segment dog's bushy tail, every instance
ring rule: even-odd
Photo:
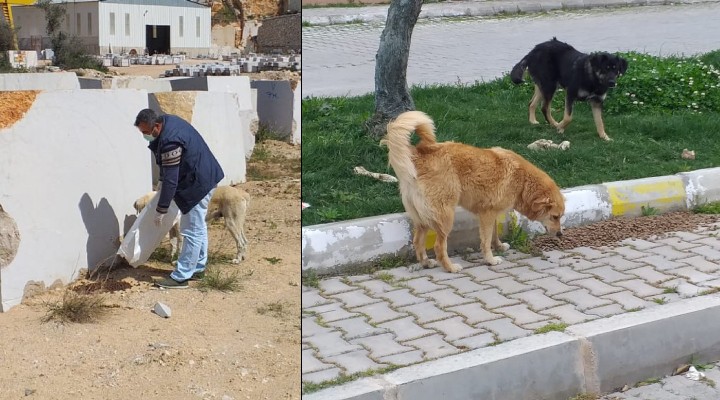
[[[404,181],[414,180],[417,175],[415,167],[412,159],[414,150],[409,138],[414,130],[420,138],[420,145],[424,145],[436,143],[436,139],[434,131],[434,123],[428,115],[420,111],[409,111],[401,114],[393,121],[387,125],[387,134],[380,144],[387,145],[389,152],[389,162],[393,168],[399,180]]]
[[[521,84],[523,81],[523,75],[528,65],[527,56],[519,62],[514,66],[510,73],[510,77],[513,83],[517,84]]]

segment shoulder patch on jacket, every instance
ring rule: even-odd
[[[161,154],[161,160],[163,166],[168,166],[179,165],[180,163],[182,152],[182,147],[177,147],[177,148],[167,151]]]

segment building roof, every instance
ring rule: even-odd
[[[194,8],[205,7],[209,7],[209,5],[205,5],[203,0],[193,1],[195,0],[52,0],[53,3],[72,3],[95,2],[99,2],[123,4],[152,5],[161,6],[184,7]]]

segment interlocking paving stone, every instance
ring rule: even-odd
[[[427,277],[418,278],[405,281],[402,283],[413,291],[413,293],[418,294],[441,290],[446,288],[446,286],[439,285],[433,282]]]
[[[612,256],[599,259],[595,260],[598,262],[610,266],[616,270],[623,271],[640,267],[644,265],[644,264],[633,261],[619,255],[614,255],[616,256]],[[642,253],[639,258],[646,256],[646,254]]]
[[[621,314],[626,312],[621,305],[616,303],[612,303],[604,306],[593,308],[587,309],[583,312],[589,315],[596,315],[602,317],[608,317],[614,315]]]
[[[336,367],[329,369],[325,370],[306,374],[302,374],[302,381],[312,383],[320,383],[325,381],[332,380],[339,377],[342,371]]]
[[[674,276],[662,273],[657,271],[654,268],[647,266],[639,268],[625,271],[626,273],[634,275],[650,283],[657,284],[661,282],[669,280],[674,278]]]
[[[706,382],[694,381],[688,379],[682,375],[677,375],[673,376],[669,376],[663,380],[663,389],[671,393],[687,393],[690,389],[693,396],[698,399],[716,399],[720,398],[720,392],[717,388],[713,387]]]
[[[581,273],[576,271],[570,267],[564,266],[566,267],[558,267],[550,269],[545,270],[546,274],[552,275],[556,277],[561,281],[565,283],[575,280],[580,279],[591,278],[592,276],[586,273]]]
[[[357,287],[351,286],[344,283],[341,278],[330,278],[328,279],[324,279],[319,281],[319,286],[322,293],[327,296],[330,295],[348,291],[357,290]]]
[[[484,283],[484,281],[501,278],[507,276],[507,274],[499,273],[493,271],[483,265],[484,266],[474,267],[462,271],[472,276],[474,280],[479,283]]]
[[[411,351],[387,356],[378,358],[378,361],[387,364],[391,364],[403,366],[417,363],[423,361],[423,352],[419,350],[415,350]]]
[[[612,301],[594,296],[586,289],[579,289],[577,290],[556,295],[555,298],[574,304],[578,310],[583,310],[598,307],[609,303]]]
[[[404,341],[414,339],[436,333],[433,331],[422,327],[416,323],[414,317],[407,317],[383,323],[378,325],[378,327],[389,330],[395,334],[396,340],[401,342]]]
[[[630,290],[637,296],[643,298],[656,295],[663,293],[663,290],[658,288],[654,286],[649,285],[642,280],[638,279],[633,279],[614,283],[615,286],[620,286]]]
[[[419,276],[416,272],[410,271],[408,267],[399,267],[390,269],[383,271],[393,276],[396,280],[411,279],[418,278]]]
[[[335,302],[333,303],[309,308],[305,308],[307,312],[314,313],[316,317],[320,319],[325,322],[329,322],[355,317],[359,315],[356,313],[346,311],[342,306],[343,303]]]
[[[604,282],[613,283],[623,280],[626,280],[634,278],[634,276],[619,272],[609,266],[604,266],[590,269],[584,271],[585,273],[595,275]]]
[[[503,257],[505,261],[512,262],[513,262],[529,258],[530,257],[528,254],[520,252],[516,250],[512,249],[511,249],[507,251]]]
[[[398,288],[380,280],[370,280],[368,281],[361,282],[357,285],[366,289],[370,295],[375,296],[384,293],[392,291],[399,289]]]
[[[366,317],[359,317],[353,318],[330,322],[327,324],[341,330],[346,333],[342,336],[347,340],[374,335],[387,332],[385,330],[380,328],[374,327],[367,322],[366,321]]]
[[[515,280],[513,277],[506,277],[497,279],[485,281],[482,283],[498,288],[502,294],[507,295],[521,292],[534,289],[535,287],[530,285],[524,284]]]
[[[532,331],[524,329],[513,323],[511,319],[507,318],[503,318],[501,319],[483,322],[476,325],[478,328],[482,328],[495,334],[497,340],[501,341],[505,341],[527,336],[533,333]]]
[[[411,293],[409,289],[401,289],[385,293],[379,296],[390,301],[394,307],[399,307],[425,302],[426,300],[422,298],[416,296]]]
[[[695,243],[709,246],[710,247],[717,250],[720,250],[720,240],[716,237],[702,237],[704,238],[697,239],[693,241]]]
[[[627,397],[621,397],[621,400],[625,399],[642,400],[691,400],[684,396],[671,393],[664,389],[660,383],[654,383],[652,384],[631,389],[624,393],[619,394]],[[607,400],[613,400],[619,398],[614,394]]]
[[[686,250],[690,248],[699,246],[701,244],[696,242],[686,241],[680,238],[674,236],[656,240],[658,242],[666,244],[677,250]]]
[[[461,348],[475,349],[484,347],[494,342],[495,338],[493,334],[488,332],[486,332],[475,336],[468,337],[452,341],[452,344],[457,347],[463,349]]]
[[[571,256],[571,254],[563,251],[557,250],[552,250],[548,251],[544,251],[543,253],[543,257],[547,259],[548,261],[552,262],[556,262],[561,259],[566,257]]]
[[[621,304],[620,305],[626,310],[634,310],[640,308],[646,308],[655,304],[634,296],[633,292],[627,291],[617,293],[609,294],[601,297],[615,301],[614,302]]]
[[[452,273],[448,272],[440,266],[428,269],[423,269],[416,272],[420,276],[424,276],[430,278],[434,281],[438,282],[450,279],[456,279],[459,275],[456,273]],[[450,259],[452,263],[460,265],[464,269],[471,267],[474,265],[458,257],[451,257]]]
[[[545,270],[549,268],[553,268],[558,266],[558,263],[553,261],[547,260],[542,257],[532,257],[534,258],[529,258],[521,261],[522,264],[528,265],[537,271],[541,271]]]
[[[525,304],[520,304],[516,305],[498,308],[493,311],[505,314],[513,320],[515,324],[522,325],[534,323],[540,321],[546,320],[549,318],[547,316],[539,314],[529,309],[529,307]]]
[[[484,309],[481,304],[476,302],[447,308],[447,310],[454,312],[465,318],[468,324],[474,324],[481,322],[505,317],[501,314],[490,312]]]
[[[495,288],[491,288],[477,292],[470,293],[465,296],[477,299],[483,303],[487,308],[492,309],[503,306],[505,306],[519,303],[518,301],[504,296]]]
[[[697,270],[691,267],[685,267],[667,271],[668,273],[686,278],[690,282],[694,284],[719,278],[718,276],[714,275],[707,274],[703,272]]]
[[[314,355],[315,351],[311,349],[307,350],[302,350],[302,374],[328,369],[334,367],[334,365],[324,363],[318,359]]]
[[[354,291],[341,293],[332,295],[332,297],[342,302],[347,308],[352,308],[374,303],[380,301],[380,300],[370,297],[365,294],[363,290],[356,290]]]
[[[383,303],[377,303],[353,309],[354,312],[360,313],[368,316],[370,319],[368,322],[372,324],[376,324],[400,318],[405,316],[407,314],[399,313],[391,308],[389,306],[387,303],[381,302]]]
[[[545,295],[543,291],[538,289],[510,295],[509,297],[518,299],[522,301],[528,305],[531,309],[536,310],[540,310],[564,304],[564,303],[551,298]]]
[[[637,250],[629,246],[619,246],[621,247],[616,247],[611,250],[615,252],[619,255],[628,260],[632,260],[646,256],[646,253]],[[598,261],[602,261],[602,259],[598,259]]]
[[[661,244],[651,242],[646,240],[630,238],[624,240],[620,243],[631,246],[637,250],[643,251],[651,248],[659,246]]]
[[[706,238],[706,236],[690,232],[672,232],[671,235],[685,241],[690,242],[691,242],[705,238]]]
[[[377,363],[370,359],[366,350],[359,350],[325,358],[327,362],[331,362],[341,367],[346,375],[350,375],[370,369],[378,369],[386,366],[387,365]]]
[[[306,290],[304,286],[301,297],[302,307],[311,307],[319,305],[326,304],[332,301],[321,296],[316,289]]]
[[[453,341],[459,339],[476,335],[483,332],[467,324],[463,321],[463,317],[457,317],[451,318],[424,325],[428,328],[436,330],[443,334],[446,341]]]
[[[717,250],[709,246],[701,246],[689,249],[688,251],[694,253],[698,254],[704,257],[710,261],[716,261],[720,260],[720,251]]]
[[[548,277],[526,282],[528,284],[542,288],[547,296],[553,296],[560,293],[569,292],[577,289],[577,286],[570,286],[562,282],[556,277]]]
[[[410,314],[416,316],[418,323],[422,324],[447,318],[454,315],[440,309],[430,302],[426,302],[398,308],[398,311],[405,312]]]
[[[666,246],[661,246],[649,249],[648,248],[648,252],[662,256],[670,260],[675,260],[683,258],[687,258],[690,254],[689,253],[677,250],[669,245],[664,245]]]
[[[388,355],[410,351],[413,349],[396,341],[392,333],[383,334],[365,337],[352,340],[351,343],[358,345],[361,345],[370,351],[370,356],[374,358],[384,357]]]
[[[516,280],[520,282],[524,282],[530,280],[538,279],[548,276],[544,273],[539,273],[533,270],[527,266],[521,266],[501,270],[503,272],[513,276]],[[544,271],[549,273],[549,270]],[[487,284],[489,282],[484,282]]]
[[[316,322],[316,317],[303,317],[301,323],[302,337],[306,337],[318,334],[330,332],[332,329],[318,325]]]
[[[330,356],[352,351],[361,349],[361,347],[355,344],[352,344],[343,338],[341,332],[337,331],[332,331],[325,333],[317,334],[306,338],[303,340],[309,343],[317,349],[319,355],[324,358]]]
[[[716,279],[709,281],[705,281],[699,284],[700,286],[707,287],[711,287],[713,288],[720,287],[720,279]]]
[[[682,267],[687,265],[686,264],[670,260],[664,257],[658,255],[649,256],[635,260],[650,265],[660,271],[665,271]]]
[[[516,266],[517,264],[503,256],[501,256],[502,261],[500,264],[493,266],[487,265],[481,253],[477,253],[466,256],[467,261],[473,265],[468,268],[483,268],[493,270],[496,268],[508,268]]]
[[[365,281],[374,279],[374,277],[368,274],[362,274],[364,275],[359,275],[347,276],[346,279],[354,284],[359,283]]]
[[[698,255],[688,258],[682,259],[676,261],[682,262],[694,268],[699,271],[706,273],[715,273],[720,271],[720,264],[711,262],[705,259],[704,257]]]
[[[444,308],[457,305],[475,301],[473,298],[464,297],[457,294],[451,289],[445,289],[443,290],[421,294],[420,296],[425,298],[432,299],[439,307]]]
[[[542,311],[543,314],[554,317],[558,318],[568,325],[580,323],[591,320],[596,319],[597,315],[587,314],[577,310],[576,307],[570,304],[566,304],[548,309]]]
[[[702,292],[705,288],[694,285],[688,282],[684,278],[680,278],[667,281],[662,283],[661,286],[670,289],[676,290],[678,294],[682,297],[691,297],[697,295]]]
[[[439,334],[405,342],[406,345],[415,347],[422,351],[425,359],[432,359],[454,354],[460,352],[457,348],[444,341]]]
[[[585,279],[574,281],[571,283],[576,286],[582,287],[589,290],[592,295],[599,296],[604,295],[610,293],[621,291],[622,289],[609,285],[595,278],[588,278],[590,279]],[[629,275],[628,278],[632,278]]]
[[[573,257],[571,258],[565,258],[560,260],[559,265],[562,267],[569,267],[577,271],[581,271],[585,272],[585,270],[598,267],[603,264],[593,261],[589,261],[585,259],[578,257]]]
[[[571,252],[581,255],[585,259],[592,260],[605,257],[606,255],[605,253],[596,249],[588,247],[579,247],[571,250]]]
[[[477,291],[484,290],[490,287],[486,285],[481,285],[475,282],[469,277],[462,277],[454,279],[443,281],[442,283],[449,286],[453,287],[457,293],[462,294]]]

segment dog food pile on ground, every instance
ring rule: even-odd
[[[533,246],[539,250],[565,250],[580,247],[597,247],[614,245],[618,242],[629,238],[645,239],[665,233],[680,231],[692,231],[703,226],[707,226],[720,222],[720,215],[696,214],[689,212],[673,212],[660,215],[632,218],[617,218],[580,227],[566,229],[562,238],[557,238],[546,235],[536,237],[533,241]]]

